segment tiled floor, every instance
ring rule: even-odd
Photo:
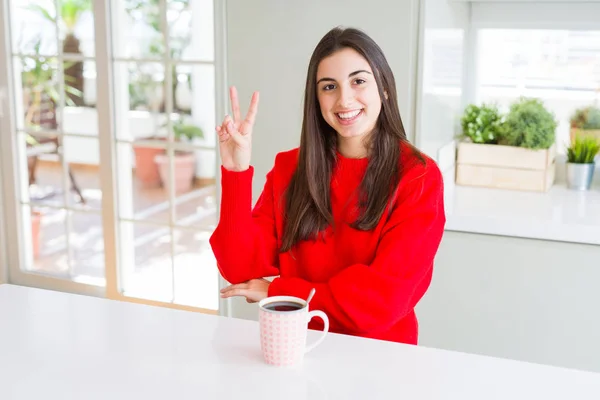
[[[131,187],[116,193],[121,204],[128,203],[131,213],[121,213],[126,217],[134,219],[135,223],[123,222],[121,226],[119,245],[124,256],[121,270],[125,295],[163,301],[172,301],[181,304],[211,309],[218,309],[218,274],[215,261],[208,243],[208,239],[216,224],[215,182],[207,184],[196,183],[191,190],[176,197],[175,220],[178,227],[171,232],[168,225],[170,216],[168,194],[162,187],[144,188],[133,175]],[[36,184],[30,187],[30,195],[42,197],[49,193],[56,193],[38,201],[36,209],[42,212],[39,256],[33,262],[32,270],[83,282],[103,285],[105,268],[104,235],[102,224],[102,193],[99,173],[96,168],[84,167],[73,167],[72,172],[86,200],[85,206],[79,203],[74,191],[69,191],[66,201],[63,195],[61,166],[51,163],[42,163],[37,167]],[[61,207],[65,202],[79,210],[72,212],[47,206]],[[71,252],[68,257],[67,241]],[[67,235],[67,222],[71,233]],[[171,257],[172,246],[175,256]]]

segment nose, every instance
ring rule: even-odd
[[[344,85],[340,87],[339,94],[338,102],[339,106],[343,108],[347,108],[351,106],[353,103],[354,97],[353,92],[351,88]]]

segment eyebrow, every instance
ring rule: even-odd
[[[371,72],[364,70],[358,70],[353,72],[348,75],[349,78],[354,76],[360,73],[366,73],[372,75]],[[323,77],[317,81],[317,84],[321,83],[323,81],[331,81],[335,82],[335,79],[327,77]]]

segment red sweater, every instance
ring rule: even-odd
[[[407,146],[403,145],[401,155],[402,175],[393,209],[384,215],[376,227],[369,231],[354,230],[349,224],[355,220],[355,201],[348,201],[359,186],[369,159],[349,159],[338,154],[338,159],[331,181],[332,210],[335,228],[327,228],[324,239],[302,241],[290,252],[278,253],[282,242],[285,190],[297,165],[298,149],[278,154],[273,168],[267,175],[263,192],[252,211],[252,188],[253,168],[240,172],[232,172],[222,168],[222,193],[220,221],[210,240],[222,276],[230,283],[239,283],[256,278],[277,276],[270,285],[268,296],[289,295],[306,299],[311,289],[317,289],[309,308],[324,311],[330,319],[330,331],[339,333],[413,344],[417,344],[418,326],[414,308],[430,284],[434,259],[444,230],[443,181],[437,165],[425,155],[426,164],[422,164]],[[323,323],[315,318],[308,327],[312,329],[322,329]]]

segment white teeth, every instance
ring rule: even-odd
[[[355,111],[344,113],[338,113],[338,116],[342,119],[349,119],[353,118],[359,114],[362,110],[355,110]]]

